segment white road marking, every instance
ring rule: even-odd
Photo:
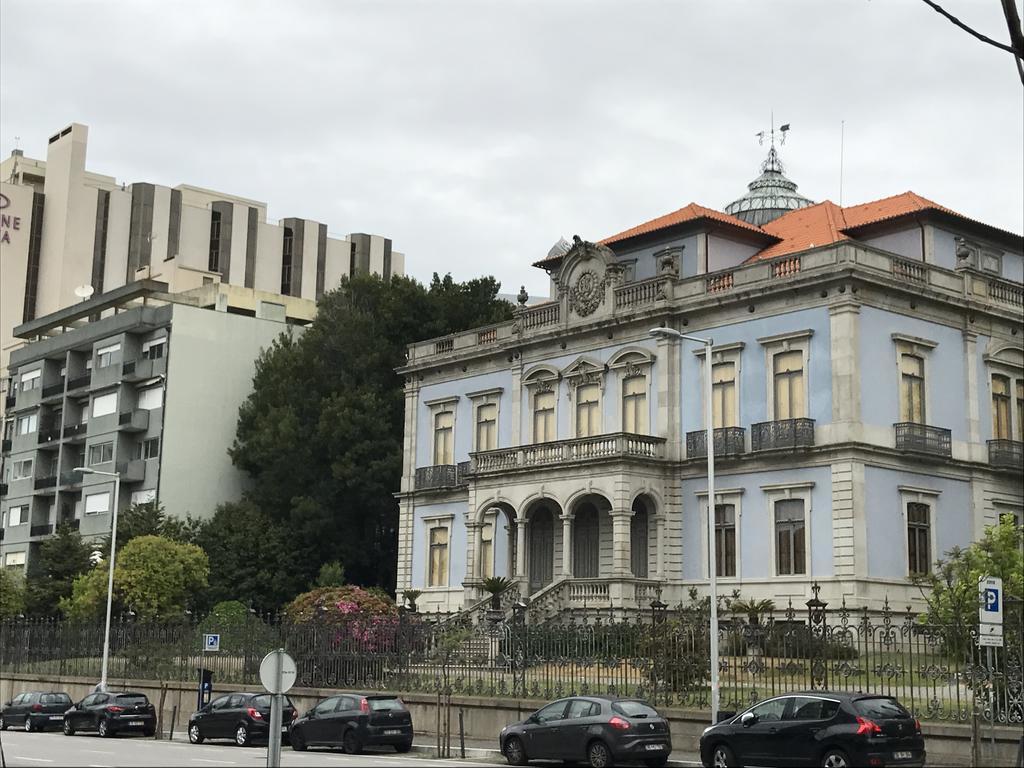
[[[82,752],[86,752],[96,754],[109,755],[113,755],[116,753],[112,751],[107,751],[93,750],[83,749]]]
[[[237,764],[233,761],[228,761],[212,759],[200,758],[191,758],[191,762],[203,762],[223,764],[232,765]]]
[[[13,759],[24,760],[34,762],[39,762],[52,763],[56,761],[52,759],[30,757],[26,756],[15,755],[11,757],[15,758]]]

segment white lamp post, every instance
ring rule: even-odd
[[[112,602],[112,594],[116,548],[120,476],[120,472],[106,472],[84,467],[76,467],[71,471],[111,477],[115,480],[112,513],[112,525],[109,566],[104,643],[99,691],[106,691],[107,680]]]
[[[649,330],[650,335],[694,341],[704,345],[705,352],[704,369],[705,367],[704,386],[707,468],[708,520],[708,551],[710,598],[710,648],[711,702],[711,721],[714,725],[718,720],[720,695],[719,686],[719,642],[717,600],[717,560],[715,544],[715,486],[714,443],[712,388],[712,339],[688,335],[671,328],[660,327]]]

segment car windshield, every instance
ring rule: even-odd
[[[260,694],[249,700],[247,706],[262,710],[270,709],[271,705],[271,694]],[[289,697],[285,696],[284,699],[284,708],[293,708],[293,705]]]
[[[854,705],[858,713],[868,718],[875,719],[911,719],[911,714],[893,698],[885,697],[877,697],[855,700]]]
[[[67,694],[59,693],[49,693],[45,694],[42,694],[40,700],[42,704],[71,704],[71,699]]]
[[[645,703],[638,701],[619,701],[612,704],[613,710],[628,717],[641,718],[658,717],[657,711]]]
[[[115,697],[118,705],[127,706],[131,706],[144,705],[149,703],[147,697],[142,694],[120,694]]]
[[[401,700],[396,697],[391,697],[387,698],[369,698],[368,702],[372,711],[402,711],[405,709]]]

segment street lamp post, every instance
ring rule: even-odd
[[[719,680],[719,644],[717,590],[717,559],[715,543],[715,478],[712,385],[712,339],[683,334],[677,330],[665,327],[660,327],[649,330],[651,336],[690,340],[703,344],[705,353],[704,368],[705,372],[704,381],[708,511],[707,515],[710,604],[710,657],[711,695],[711,721],[714,725],[718,720],[720,699]]]
[[[99,690],[106,691],[107,681],[112,603],[112,596],[116,547],[120,477],[120,472],[106,472],[84,467],[75,467],[72,471],[115,478],[112,512],[112,527],[110,549],[105,625],[104,642]]]

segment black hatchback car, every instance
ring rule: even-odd
[[[294,750],[302,751],[311,746],[342,747],[347,754],[359,754],[365,746],[393,746],[397,752],[409,752],[413,742],[413,725],[410,713],[398,696],[381,694],[344,694],[325,699],[295,721],[291,731],[291,745]]]
[[[27,732],[42,731],[49,727],[60,727],[64,718],[64,712],[73,704],[70,696],[63,692],[30,691],[20,694],[4,704],[0,711],[0,730],[20,726]]]
[[[603,768],[632,761],[654,767],[666,765],[672,748],[668,723],[656,710],[642,700],[599,696],[578,696],[558,700],[542,708],[523,721],[505,727],[499,735],[499,746],[510,765],[525,765],[531,760],[561,760],[569,762],[583,761],[596,768]]]
[[[240,692],[221,695],[191,715],[188,725],[189,742],[199,744],[208,739],[231,739],[239,746],[248,746],[257,741],[267,741],[271,714],[271,695]],[[290,699],[285,696],[285,706],[282,712],[282,740],[287,742],[289,729],[297,713]]]
[[[827,768],[846,768],[850,766],[923,766],[925,762],[925,745],[919,722],[894,698],[882,695],[838,693],[816,691],[781,695],[761,702],[733,718],[705,729],[700,741],[701,760],[704,766],[719,768],[748,765],[769,766],[823,766]]]
[[[151,736],[155,733],[156,725],[155,709],[144,694],[135,692],[97,692],[88,695],[65,712],[63,716],[63,732],[70,737],[78,731],[97,731],[101,737],[111,737],[121,733],[133,732]]]

